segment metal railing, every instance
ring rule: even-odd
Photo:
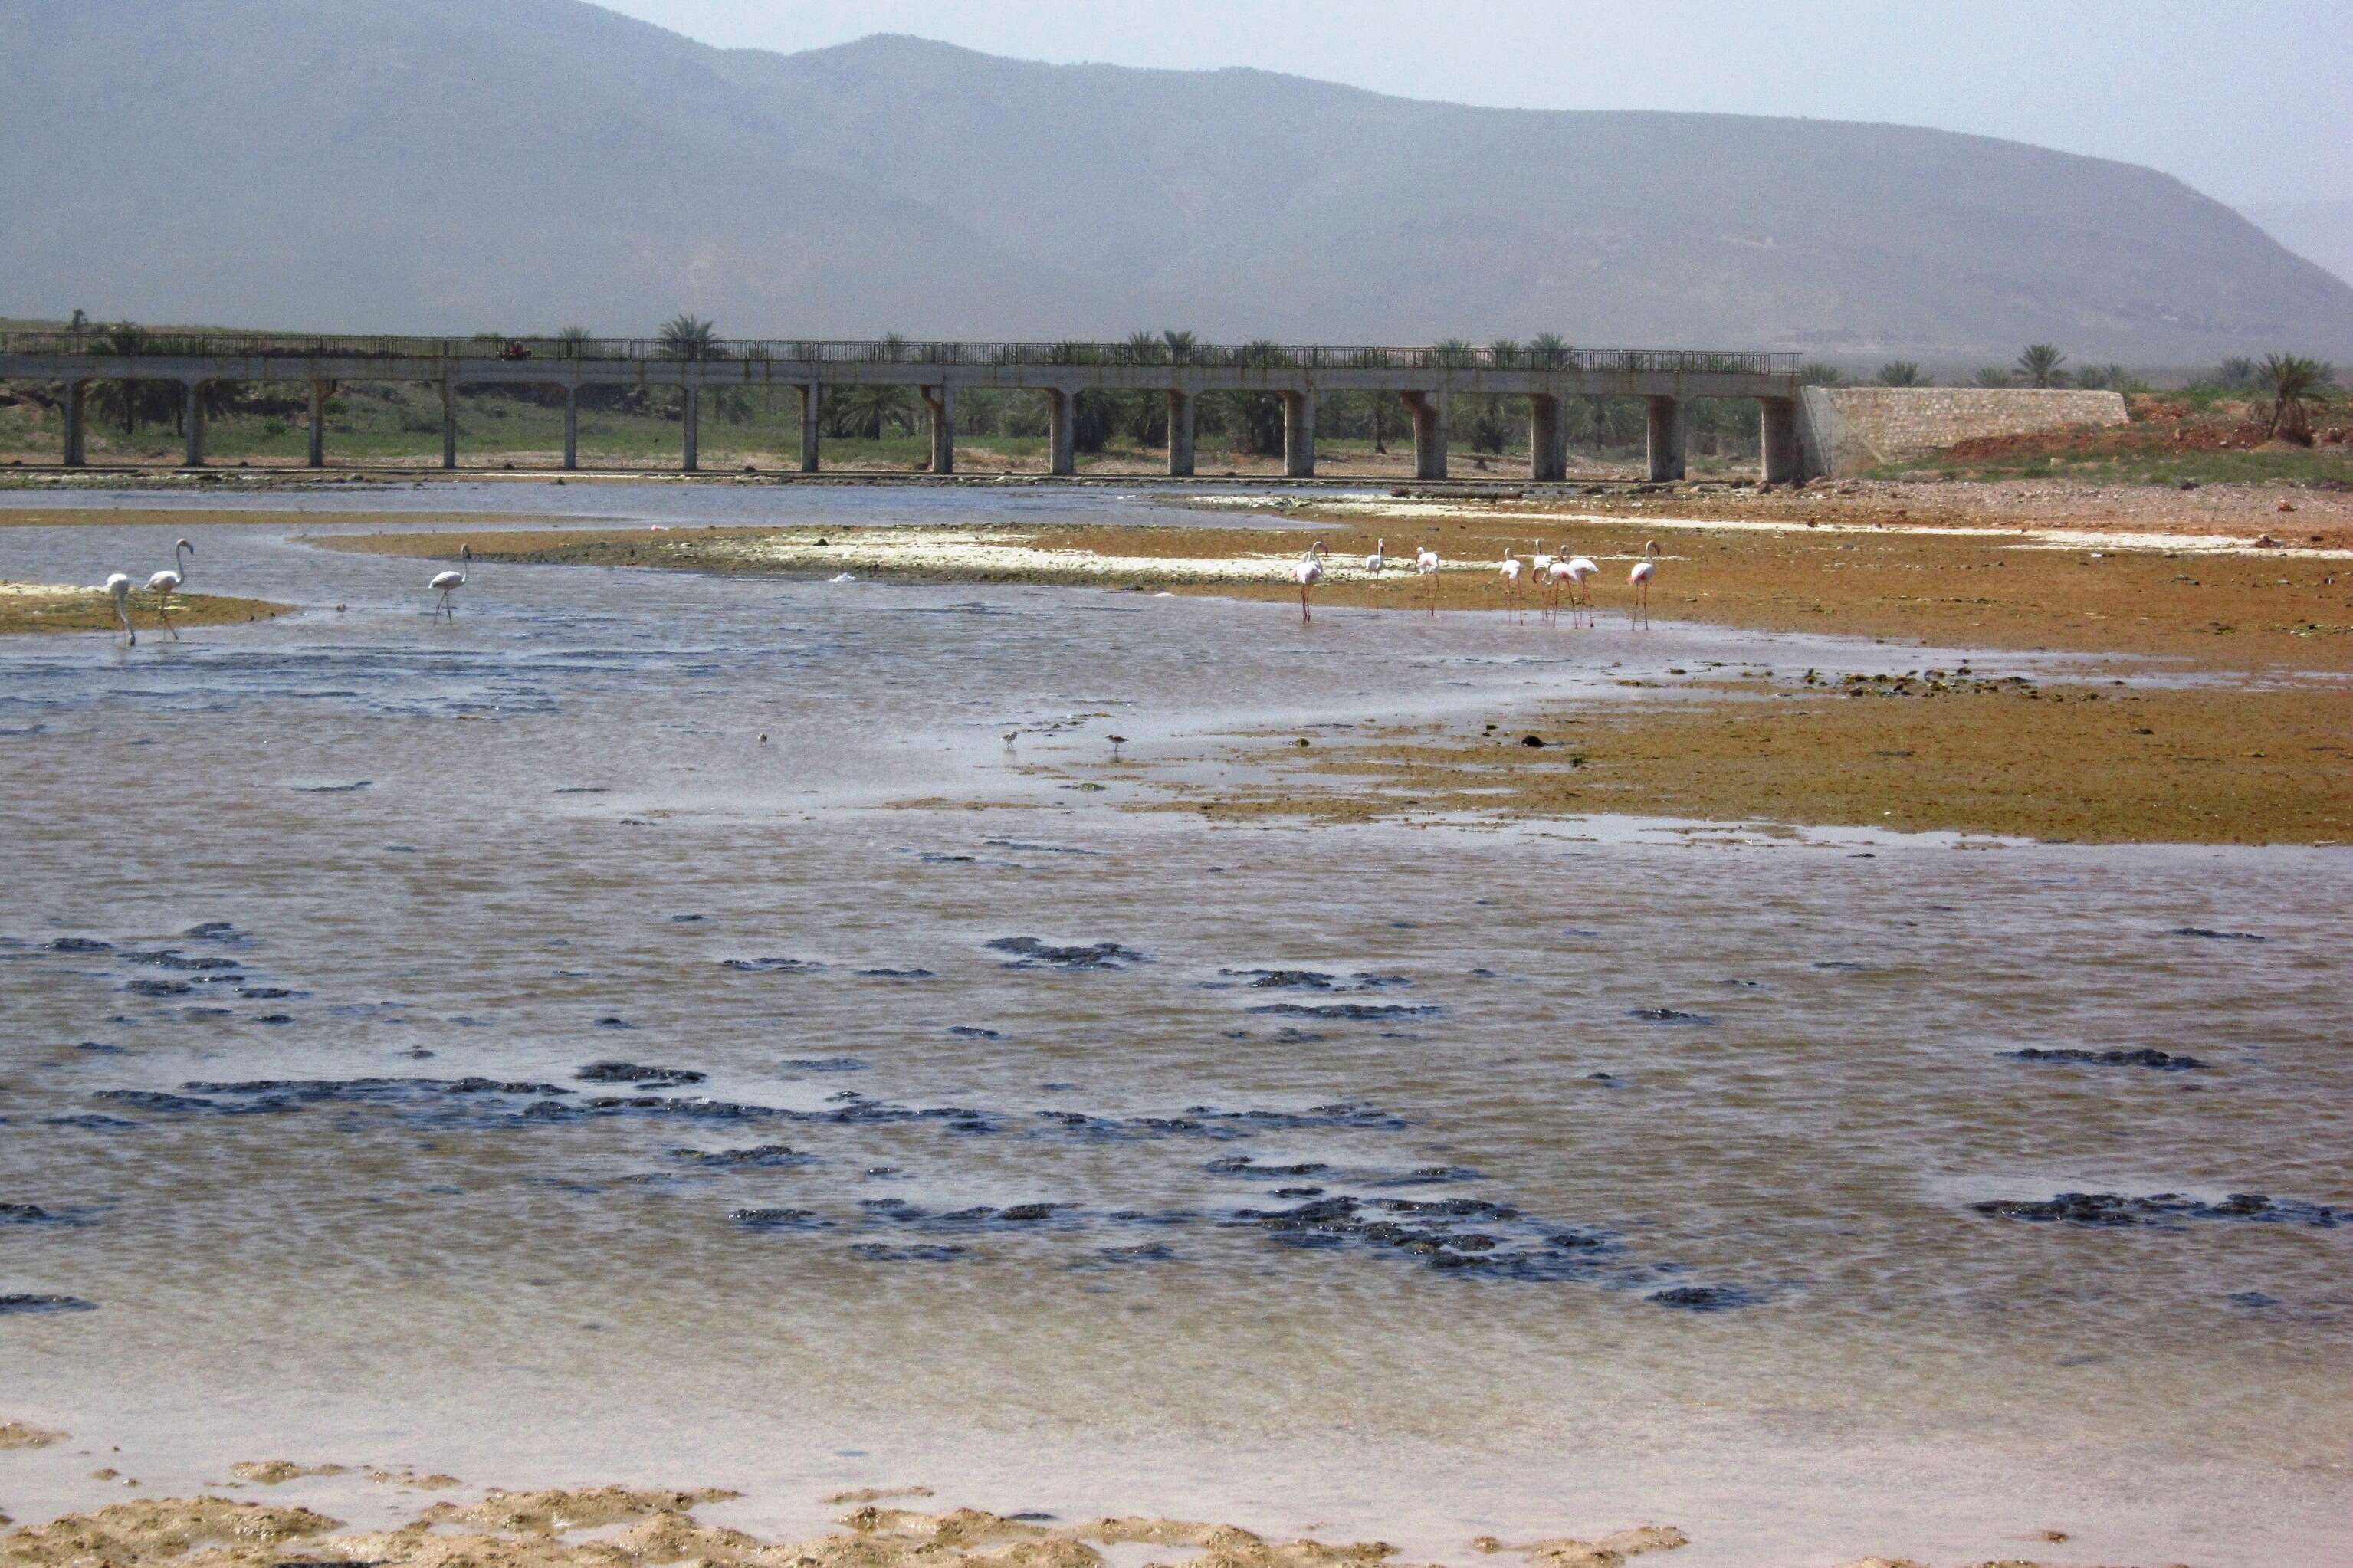
[[[1581,349],[1556,344],[1451,342],[1419,346],[1354,346],[1200,343],[1166,341],[1025,342],[919,340],[774,340],[614,338],[570,335],[434,337],[266,332],[175,332],[141,329],[0,331],[0,353],[40,356],[490,360],[547,362],[765,361],[820,364],[898,364],[961,367],[1178,367],[1293,369],[1576,371],[1606,374],[1795,375],[1799,357],[1794,352]]]

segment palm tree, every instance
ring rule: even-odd
[[[1456,369],[1468,368],[1476,363],[1477,350],[1468,341],[1458,338],[1441,340],[1432,346],[1433,363],[1438,367]]]
[[[1926,383],[1917,362],[1898,360],[1887,363],[1880,368],[1876,378],[1880,385],[1890,387],[1912,387],[1923,385]]]
[[[1167,363],[1168,346],[1160,336],[1148,331],[1139,331],[1130,333],[1121,347],[1121,355],[1125,363],[1136,365],[1155,365]]]
[[[713,322],[682,312],[661,324],[659,334],[664,354],[669,357],[683,359],[699,359],[708,357],[714,335]]]
[[[2008,388],[2015,384],[2015,378],[2010,370],[2000,367],[1981,367],[1974,374],[1973,384],[1978,387],[1990,389]]]
[[[1546,332],[1539,334],[1529,342],[1528,351],[1531,363],[1538,368],[1552,369],[1564,367],[1569,363],[1571,349],[1567,342],[1557,333]]]
[[[2068,378],[2062,368],[2066,357],[2055,345],[2036,342],[2024,350],[2016,361],[2016,368],[2029,387],[2048,389],[2065,385]]]
[[[2257,374],[2258,384],[2273,397],[2269,431],[2271,437],[2306,446],[2314,443],[2305,400],[2334,379],[2334,368],[2326,363],[2291,353],[2267,354]]]
[[[1821,362],[1809,362],[1799,366],[1797,376],[1801,385],[1833,387],[1844,384],[1846,377],[1837,366]]]
[[[1169,363],[1187,363],[1197,344],[1196,334],[1188,331],[1168,330],[1160,334],[1169,354]]]
[[[1486,348],[1490,364],[1495,368],[1514,368],[1523,362],[1525,352],[1522,344],[1512,339],[1499,339],[1492,342]]]
[[[569,325],[560,329],[555,335],[556,357],[560,359],[575,360],[586,357],[587,347],[592,340],[590,331],[584,326]]]

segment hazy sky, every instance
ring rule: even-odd
[[[909,32],[1015,58],[1189,68],[1246,64],[1416,97],[1507,107],[1673,109],[1894,121],[1984,133],[2153,165],[2230,203],[2353,198],[2353,0],[599,0],[612,8],[713,44],[796,51],[881,32]]]

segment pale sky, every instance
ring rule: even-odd
[[[1016,58],[1186,68],[1249,65],[1413,97],[1504,107],[1670,109],[1892,121],[1989,134],[2155,166],[2232,204],[2353,198],[2353,0],[598,0],[605,5],[712,44],[792,52],[882,32],[910,33]]]

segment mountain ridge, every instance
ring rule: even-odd
[[[578,1],[156,0],[131,8],[66,0],[0,0],[0,28],[26,42],[0,63],[0,99],[16,104],[0,147],[0,192],[26,219],[0,226],[1,310],[392,331],[547,330],[568,321],[630,332],[686,309],[738,335],[1089,338],[1183,326],[1207,338],[1391,342],[1557,331],[1579,343],[1788,348],[1836,357],[2004,363],[2028,340],[2057,341],[2074,357],[2181,364],[2276,348],[2353,356],[2353,289],[2225,206],[2155,171],[1988,137],[1861,122],[1656,111],[1499,110],[1403,99],[1243,66],[1206,72],[1012,60],[890,33],[794,54],[717,48]]]

